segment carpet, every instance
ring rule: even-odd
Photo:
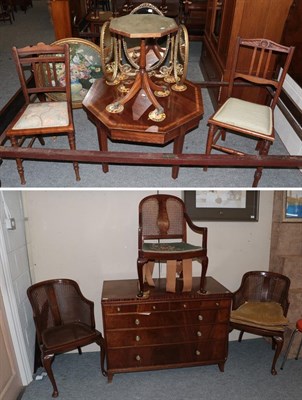
[[[112,383],[108,383],[106,378],[101,375],[99,365],[99,353],[68,354],[58,356],[53,363],[53,369],[57,382],[60,400],[94,400],[98,399],[115,400],[159,400],[163,399],[168,400],[258,400],[282,400],[286,399],[297,400],[301,399],[302,383],[302,359],[297,360],[288,360],[283,370],[278,369],[278,373],[275,377],[271,375],[270,370],[273,354],[270,344],[262,339],[251,339],[240,342],[230,342],[228,359],[225,365],[225,372],[220,372],[217,365],[163,370],[134,373],[115,374]],[[34,380],[26,389],[21,400],[42,400],[51,398],[52,388],[47,376],[41,380]],[[280,357],[277,367],[279,368],[283,357]]]

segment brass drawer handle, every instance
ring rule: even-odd
[[[140,324],[140,320],[139,319],[135,319],[135,324],[138,325]]]
[[[197,336],[200,337],[202,336],[202,332],[198,331],[197,332]]]
[[[121,310],[121,308],[119,307],[117,307],[117,311],[120,312]]]
[[[198,320],[201,321],[203,320],[203,316],[202,315],[198,315]]]
[[[136,361],[141,361],[141,359],[140,355],[137,355],[136,357]]]
[[[137,342],[140,341],[140,336],[138,334],[135,338],[135,339]]]
[[[199,350],[196,350],[195,353],[198,357],[200,354],[201,354]]]
[[[152,307],[153,310],[156,310],[156,306],[154,304]]]
[[[187,304],[183,304],[183,308],[187,308]]]
[[[219,302],[216,302],[216,305],[217,307],[221,305],[220,304]]]

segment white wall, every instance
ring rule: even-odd
[[[118,279],[136,279],[138,204],[140,200],[153,191],[108,190],[110,191],[23,191],[25,214],[28,219],[28,226],[30,263],[34,281],[62,277],[68,277],[74,279],[79,283],[84,295],[95,302],[96,327],[102,331],[100,303],[102,284],[103,280]],[[259,222],[208,222],[200,225],[208,226],[208,248],[209,262],[208,275],[212,276],[232,291],[238,288],[243,273],[252,269],[269,269],[269,260],[273,196],[273,191],[261,191]],[[198,235],[193,234],[188,236],[191,242],[198,243]],[[182,191],[168,192],[182,197]],[[199,275],[200,267],[195,264],[194,269]]]

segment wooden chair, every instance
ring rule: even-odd
[[[231,312],[230,325],[231,330],[236,329],[240,331],[239,340],[240,343],[244,332],[266,337],[271,337],[275,351],[271,369],[272,376],[277,374],[275,366],[283,346],[285,329],[288,324],[287,315],[289,304],[288,295],[290,284],[290,279],[283,275],[277,273],[264,271],[250,271],[243,275],[241,284],[238,290],[233,293],[233,311]]]
[[[12,5],[11,0],[0,0],[0,21],[4,21],[2,22],[9,21],[11,25],[12,23],[15,19],[14,14],[14,10]]]
[[[237,150],[232,147],[228,147],[217,143],[219,139],[226,140],[226,131],[237,134],[236,147],[240,135],[241,136],[257,140],[256,150],[263,156],[267,155],[270,147],[275,138],[274,123],[274,111],[281,92],[283,83],[289,67],[294,51],[294,47],[286,47],[265,39],[247,39],[237,38],[232,69],[230,75],[229,84],[227,92],[227,99],[215,113],[208,119],[209,129],[206,150],[207,155],[214,149],[234,155],[246,155],[243,151]],[[272,97],[267,105],[258,104],[239,98],[233,97],[233,89],[238,91],[238,87],[233,83],[237,80],[250,84],[249,91],[253,91],[255,86],[269,89]],[[286,56],[283,68],[278,77],[273,74],[277,56],[282,57]],[[254,178],[253,187],[257,186],[262,174],[262,167],[257,167]],[[245,59],[245,66],[244,70],[237,70],[237,60]]]
[[[41,360],[51,382],[53,387],[52,397],[57,397],[59,393],[51,366],[54,359],[55,355],[77,349],[81,355],[81,347],[85,346],[92,343],[96,343],[100,346],[101,368],[102,374],[106,377],[106,372],[104,368],[104,361],[105,355],[104,340],[100,332],[95,329],[94,308],[94,303],[84,297],[78,285],[75,281],[68,279],[54,279],[37,283],[28,288],[27,294],[33,310],[33,316],[35,324],[38,344],[41,351]]]
[[[25,143],[27,138],[31,138],[27,147],[32,147],[37,138],[43,146],[45,143],[43,136],[66,134],[68,137],[69,145],[72,150],[76,149],[75,142],[75,134],[71,102],[70,68],[69,65],[69,49],[68,45],[61,46],[49,45],[43,43],[39,43],[35,46],[29,46],[18,49],[13,46],[13,57],[16,64],[18,74],[25,101],[24,105],[8,126],[5,132],[6,137],[10,139],[12,146],[20,147]],[[26,183],[21,159],[16,159],[17,167],[22,184]],[[77,182],[80,179],[78,163],[73,163]],[[29,77],[29,71],[34,75]]]
[[[149,286],[153,286],[152,277],[152,272],[154,261],[167,261],[171,260],[179,263],[183,285],[186,285],[186,276],[188,285],[192,278],[192,259],[196,259],[201,262],[202,268],[200,284],[200,291],[204,293],[204,286],[208,263],[207,250],[207,228],[197,226],[192,222],[185,209],[184,203],[180,198],[170,195],[160,194],[148,196],[141,201],[139,205],[138,251],[137,265],[139,281],[139,292],[138,296],[144,296],[145,288],[145,276]],[[195,232],[202,235],[201,245],[193,245],[187,242],[187,225]],[[172,275],[175,273],[175,262],[172,266]],[[191,261],[188,265],[184,266],[186,260]],[[174,281],[171,285],[175,284],[175,276],[171,276]],[[190,290],[190,287],[186,287],[185,290]],[[167,275],[170,274],[167,267]]]

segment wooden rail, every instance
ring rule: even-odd
[[[222,167],[226,166],[251,167],[292,168],[302,168],[302,156],[280,156],[274,155],[268,156],[248,155],[242,156],[213,154],[209,155],[201,154],[182,154],[176,155],[169,153],[154,153],[132,152],[105,152],[97,150],[40,149],[30,148],[17,148],[0,146],[0,158],[6,159],[7,158],[14,159],[18,158],[39,160],[56,161],[66,161],[70,162],[75,161],[87,163],[100,163],[139,165],[185,166],[196,166],[194,167],[213,166]]]
[[[41,149],[4,146],[5,140],[4,130],[14,115],[21,107],[24,101],[21,89],[14,96],[0,112],[0,159],[14,159],[18,158],[35,160],[58,161],[92,163],[103,164],[101,163],[113,164],[146,165],[177,166],[207,167],[258,167],[281,168],[302,168],[302,156],[280,155],[271,155],[265,156],[253,155],[235,156],[237,155],[214,154],[209,155],[201,154],[185,154],[175,155],[168,153],[117,152],[105,152],[97,150]],[[301,139],[301,127],[297,121],[280,100],[280,108],[291,125]],[[216,86],[226,86],[229,82],[194,82],[202,88],[206,88]],[[286,105],[290,104],[291,111],[294,110],[294,114],[300,123],[301,111],[292,103],[287,100]]]

